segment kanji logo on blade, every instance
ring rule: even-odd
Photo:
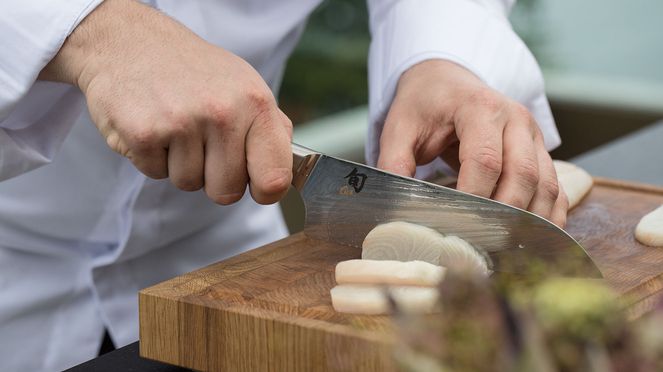
[[[343,178],[348,178],[348,185],[352,186],[356,193],[359,193],[362,189],[364,185],[367,178],[367,175],[366,175],[362,173],[358,173],[357,168],[354,168],[348,175]]]

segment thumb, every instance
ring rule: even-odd
[[[417,135],[414,127],[406,123],[414,123],[411,121],[405,120],[398,115],[393,115],[390,111],[385,124],[380,139],[380,151],[377,165],[380,169],[403,176],[413,177],[416,170],[416,160],[415,156]]]
[[[270,114],[258,116],[252,124],[246,138],[246,148],[247,170],[249,177],[250,192],[254,200],[260,204],[272,204],[283,198],[287,192],[292,178],[292,152],[291,148],[292,124],[285,114],[275,107]]]

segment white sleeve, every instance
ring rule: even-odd
[[[430,59],[443,59],[452,61],[470,70],[492,88],[526,106],[532,113],[542,130],[547,148],[551,150],[561,143],[545,94],[542,74],[534,57],[512,29],[507,17],[514,0],[368,0],[372,39],[369,57],[369,119],[370,123],[366,155],[367,163],[375,165],[379,152],[379,140],[386,115],[393,99],[398,81],[402,73],[415,64]],[[418,169],[418,175],[422,175],[422,169]]]
[[[81,93],[72,86],[56,83],[36,82],[37,76],[42,69],[57,53],[67,37],[73,30],[102,0],[62,0],[52,1],[30,0],[0,2],[0,38],[2,51],[0,55],[0,181],[25,172],[50,161],[64,139],[75,119],[84,107]]]

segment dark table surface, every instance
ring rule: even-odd
[[[591,150],[570,160],[586,170],[592,175],[663,186],[663,120]]]
[[[570,160],[585,169],[593,175],[663,185],[663,167],[661,163],[663,159],[663,121],[662,121],[595,149]],[[88,371],[111,372],[121,371],[134,372],[180,372],[189,370],[141,358],[138,354],[138,341],[119,349],[84,363],[69,370],[76,372]]]
[[[139,343],[135,342],[126,346],[113,351],[79,365],[66,371],[75,372],[91,371],[98,372],[116,372],[120,371],[125,372],[175,372],[190,371],[190,370],[146,359],[139,357]]]

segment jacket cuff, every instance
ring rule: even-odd
[[[30,88],[35,82],[39,73],[48,62],[55,56],[68,36],[75,28],[103,0],[61,0],[53,1],[31,0],[3,1],[0,5],[0,34],[3,40],[3,49],[0,55],[0,86],[4,87],[0,91],[0,127],[3,120],[7,118],[15,106],[27,93]]]

